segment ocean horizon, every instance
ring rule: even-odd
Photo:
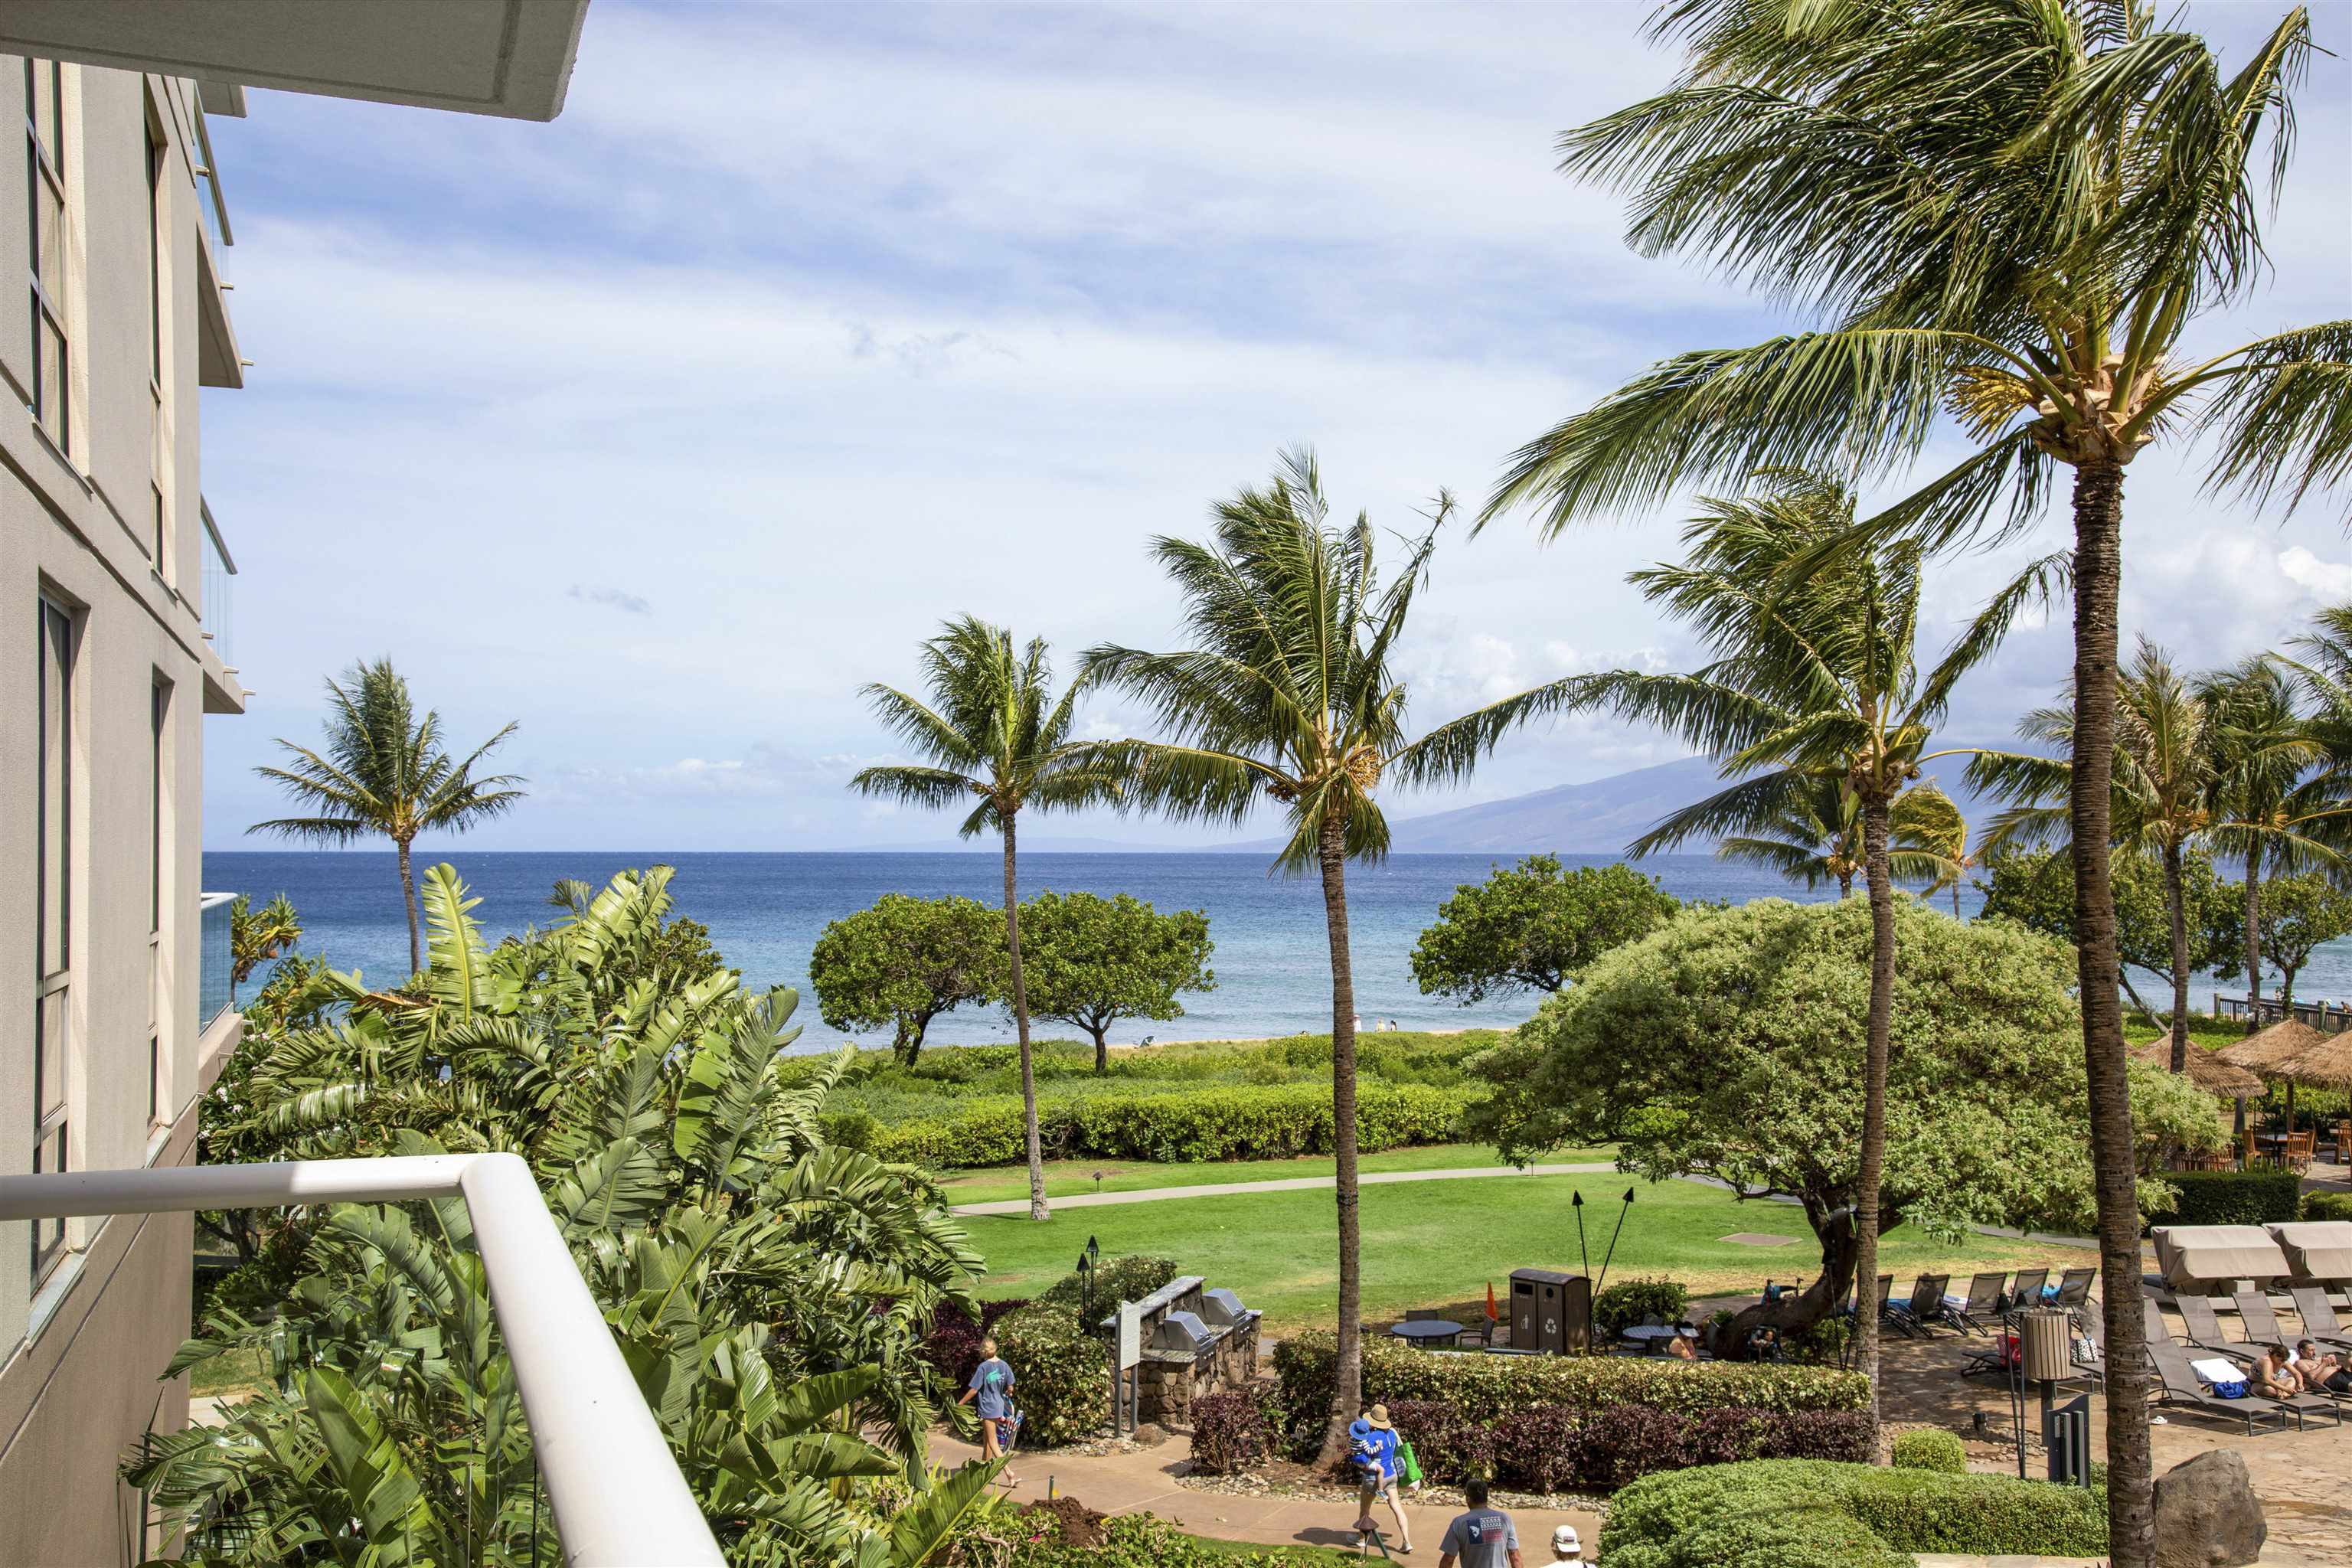
[[[480,902],[472,913],[491,942],[562,918],[546,900],[559,878],[578,878],[600,886],[621,869],[672,865],[673,913],[703,922],[720,953],[751,988],[791,984],[801,992],[799,1050],[887,1044],[887,1032],[848,1036],[824,1026],[805,973],[810,949],[826,923],[867,907],[886,892],[1002,900],[1002,858],[992,850],[746,852],[470,851],[419,856],[417,868],[448,860]],[[1319,879],[1269,874],[1266,856],[1215,851],[1024,852],[1020,866],[1022,897],[1048,889],[1132,895],[1161,910],[1201,909],[1209,918],[1217,989],[1183,996],[1184,1015],[1172,1020],[1126,1020],[1112,1032],[1113,1043],[1275,1037],[1328,1029],[1328,963]],[[1409,964],[1412,946],[1454,890],[1520,858],[1517,854],[1415,853],[1347,869],[1358,1009],[1366,1028],[1512,1027],[1531,1016],[1542,997],[1530,994],[1465,1007],[1419,993]],[[205,889],[249,895],[257,903],[284,892],[305,926],[299,952],[377,981],[404,978],[408,948],[394,857],[389,850],[206,851]],[[1674,855],[1637,863],[1676,897],[1743,902],[1768,896],[1811,903],[1836,897],[1835,885],[1809,891],[1768,872],[1701,855]],[[928,1045],[999,1044],[1014,1037],[1003,1008],[961,1008],[933,1021]],[[2298,997],[2341,994],[2352,977],[2352,941],[2324,950],[2297,981]],[[1084,1037],[1074,1026],[1034,1020],[1035,1037]],[[1960,913],[1971,917],[1983,901],[1974,887],[1960,889]],[[1561,855],[1568,866],[1611,864],[1618,856]],[[2213,985],[2201,977],[2194,999],[2206,1005]]]

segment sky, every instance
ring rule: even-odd
[[[467,840],[478,849],[779,850],[953,843],[953,820],[856,797],[849,775],[897,754],[857,696],[865,682],[913,683],[918,643],[963,612],[1049,640],[1065,672],[1095,642],[1177,647],[1177,598],[1145,553],[1154,535],[1202,535],[1213,501],[1268,476],[1282,447],[1312,445],[1335,509],[1404,535],[1445,489],[1475,515],[1512,449],[1670,353],[1757,341],[1793,321],[1702,268],[1627,250],[1620,199],[1554,172],[1557,134],[1665,85],[1675,60],[1641,37],[1642,5],[642,5],[593,0],[562,116],[543,125],[251,90],[249,118],[211,123],[237,242],[223,258],[247,384],[204,394],[205,491],[239,566],[232,646],[249,710],[206,721],[206,847],[262,847],[244,828],[285,808],[252,768],[319,736],[323,680],[358,659],[389,656],[462,746],[520,721],[498,760],[528,779],[528,801]],[[1693,648],[1622,578],[1673,552],[1682,516],[1672,505],[1539,543],[1524,516],[1445,530],[1402,659],[1419,725],[1571,671],[1685,666]],[[2195,451],[2157,451],[2129,470],[2124,625],[2204,668],[2272,647],[2352,589],[2342,499],[2261,514],[2202,496]],[[2272,270],[2252,300],[2198,326],[2192,349],[2352,312],[2352,3],[2314,6],[2322,45],[2300,99],[2300,151],[2268,234]],[[1465,789],[1389,801],[1398,817],[1599,777],[1683,755],[1674,741],[1601,719],[1570,719],[1512,740]],[[1948,733],[1999,742],[2024,709],[2053,699],[2071,662],[2064,616],[2022,631],[1958,694]],[[2063,503],[2030,538],[1939,563],[1928,594],[1930,636],[1940,641],[2017,565],[2068,539]],[[2284,7],[2207,2],[2188,14],[2236,63]],[[1024,834],[1174,843],[1187,829],[1072,817]],[[1107,698],[1081,710],[1086,734],[1136,733],[1144,717]]]

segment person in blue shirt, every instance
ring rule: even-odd
[[[982,1431],[984,1459],[995,1459],[1001,1456],[999,1424],[1010,1416],[1010,1392],[1015,1381],[1012,1367],[999,1357],[997,1344],[992,1338],[983,1340],[981,1348],[982,1357],[958,1404],[969,1404],[977,1399],[977,1413]]]
[[[1398,1436],[1383,1404],[1374,1404],[1349,1428],[1349,1459],[1357,1473],[1360,1500],[1356,1530],[1362,1534],[1375,1529],[1370,1510],[1375,1501],[1386,1500],[1396,1524],[1399,1552],[1409,1555],[1412,1552],[1408,1520],[1402,1506],[1398,1481]]]

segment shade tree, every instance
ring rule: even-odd
[[[890,1028],[893,1049],[902,1066],[913,1066],[933,1021],[958,1007],[1000,1002],[1006,994],[1006,955],[1003,916],[974,900],[954,896],[927,900],[891,892],[867,909],[828,923],[811,950],[810,980],[818,995],[820,1015],[829,1026],[846,1033]]]
[[[1988,855],[1975,885],[1986,897],[1978,917],[2007,919],[2072,946],[2077,937],[2072,858],[2063,850],[2011,847]],[[2131,977],[2135,968],[2159,978],[2170,975],[2172,898],[2162,868],[2150,858],[2126,851],[2116,853],[2109,883],[2117,936],[2120,982],[2135,1005],[2152,1018],[2165,1019],[2165,1013],[2146,1004]],[[2188,963],[2193,971],[2226,964],[2242,945],[2238,905],[2204,850],[2191,849],[2182,855],[2178,882]]]
[[[2320,946],[2352,932],[2352,896],[2328,877],[2315,872],[2267,879],[2258,904],[2259,949],[2263,960],[2279,972],[2281,1005],[2292,1016],[2296,977]],[[2227,979],[2244,971],[2235,953],[2223,952],[2216,973]]]
[[[1028,1000],[1035,1016],[1063,1021],[1086,1031],[1095,1044],[1097,1073],[1108,1071],[1108,1031],[1125,1019],[1171,1020],[1183,1014],[1180,993],[1213,991],[1216,981],[1207,963],[1213,948],[1206,914],[1192,910],[1160,914],[1150,904],[1123,893],[1108,899],[1086,891],[1060,892],[1048,890],[1023,902],[1021,919],[1026,944]]]
[[[1437,921],[1422,932],[1410,959],[1422,993],[1453,997],[1464,1006],[1529,992],[1556,993],[1603,953],[1647,934],[1683,906],[1652,877],[1621,862],[1565,869],[1556,855],[1534,855],[1509,868],[1496,868],[1483,884],[1463,884],[1440,907]]]
[[[1859,900],[1804,905],[1762,899],[1739,907],[1687,910],[1645,939],[1604,956],[1504,1044],[1473,1060],[1496,1094],[1472,1115],[1471,1132],[1495,1140],[1507,1159],[1524,1164],[1550,1148],[1615,1142],[1619,1169],[1652,1180],[1688,1176],[1721,1181],[1744,1200],[1792,1199],[1819,1245],[1820,1272],[1803,1290],[1745,1309],[1715,1335],[1716,1353],[1738,1354],[1759,1325],[1793,1335],[1841,1308],[1857,1280],[1862,1111],[1874,951],[1873,912]],[[1958,922],[1902,897],[1893,906],[1902,954],[1892,994],[1885,1153],[1877,1196],[1883,1228],[1912,1227],[1956,1243],[1979,1224],[2080,1230],[2095,1215],[2086,1088],[2078,1069],[2070,955],[2058,944],[2006,921]],[[2189,1148],[2212,1148],[2221,1136],[2210,1097],[2174,1075],[2136,1064],[2131,1090],[2150,1171],[2164,1137]],[[2165,1196],[2151,1174],[2145,1195]]]

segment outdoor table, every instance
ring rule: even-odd
[[[1392,1326],[1390,1331],[1394,1336],[1403,1338],[1420,1347],[1426,1348],[1439,1343],[1454,1344],[1463,1331],[1463,1324],[1447,1320],[1428,1320],[1403,1322]]]
[[[1696,1331],[1694,1328],[1654,1325],[1636,1325],[1622,1330],[1622,1338],[1641,1345],[1646,1353],[1658,1353],[1664,1341],[1677,1336],[1696,1341]]]

